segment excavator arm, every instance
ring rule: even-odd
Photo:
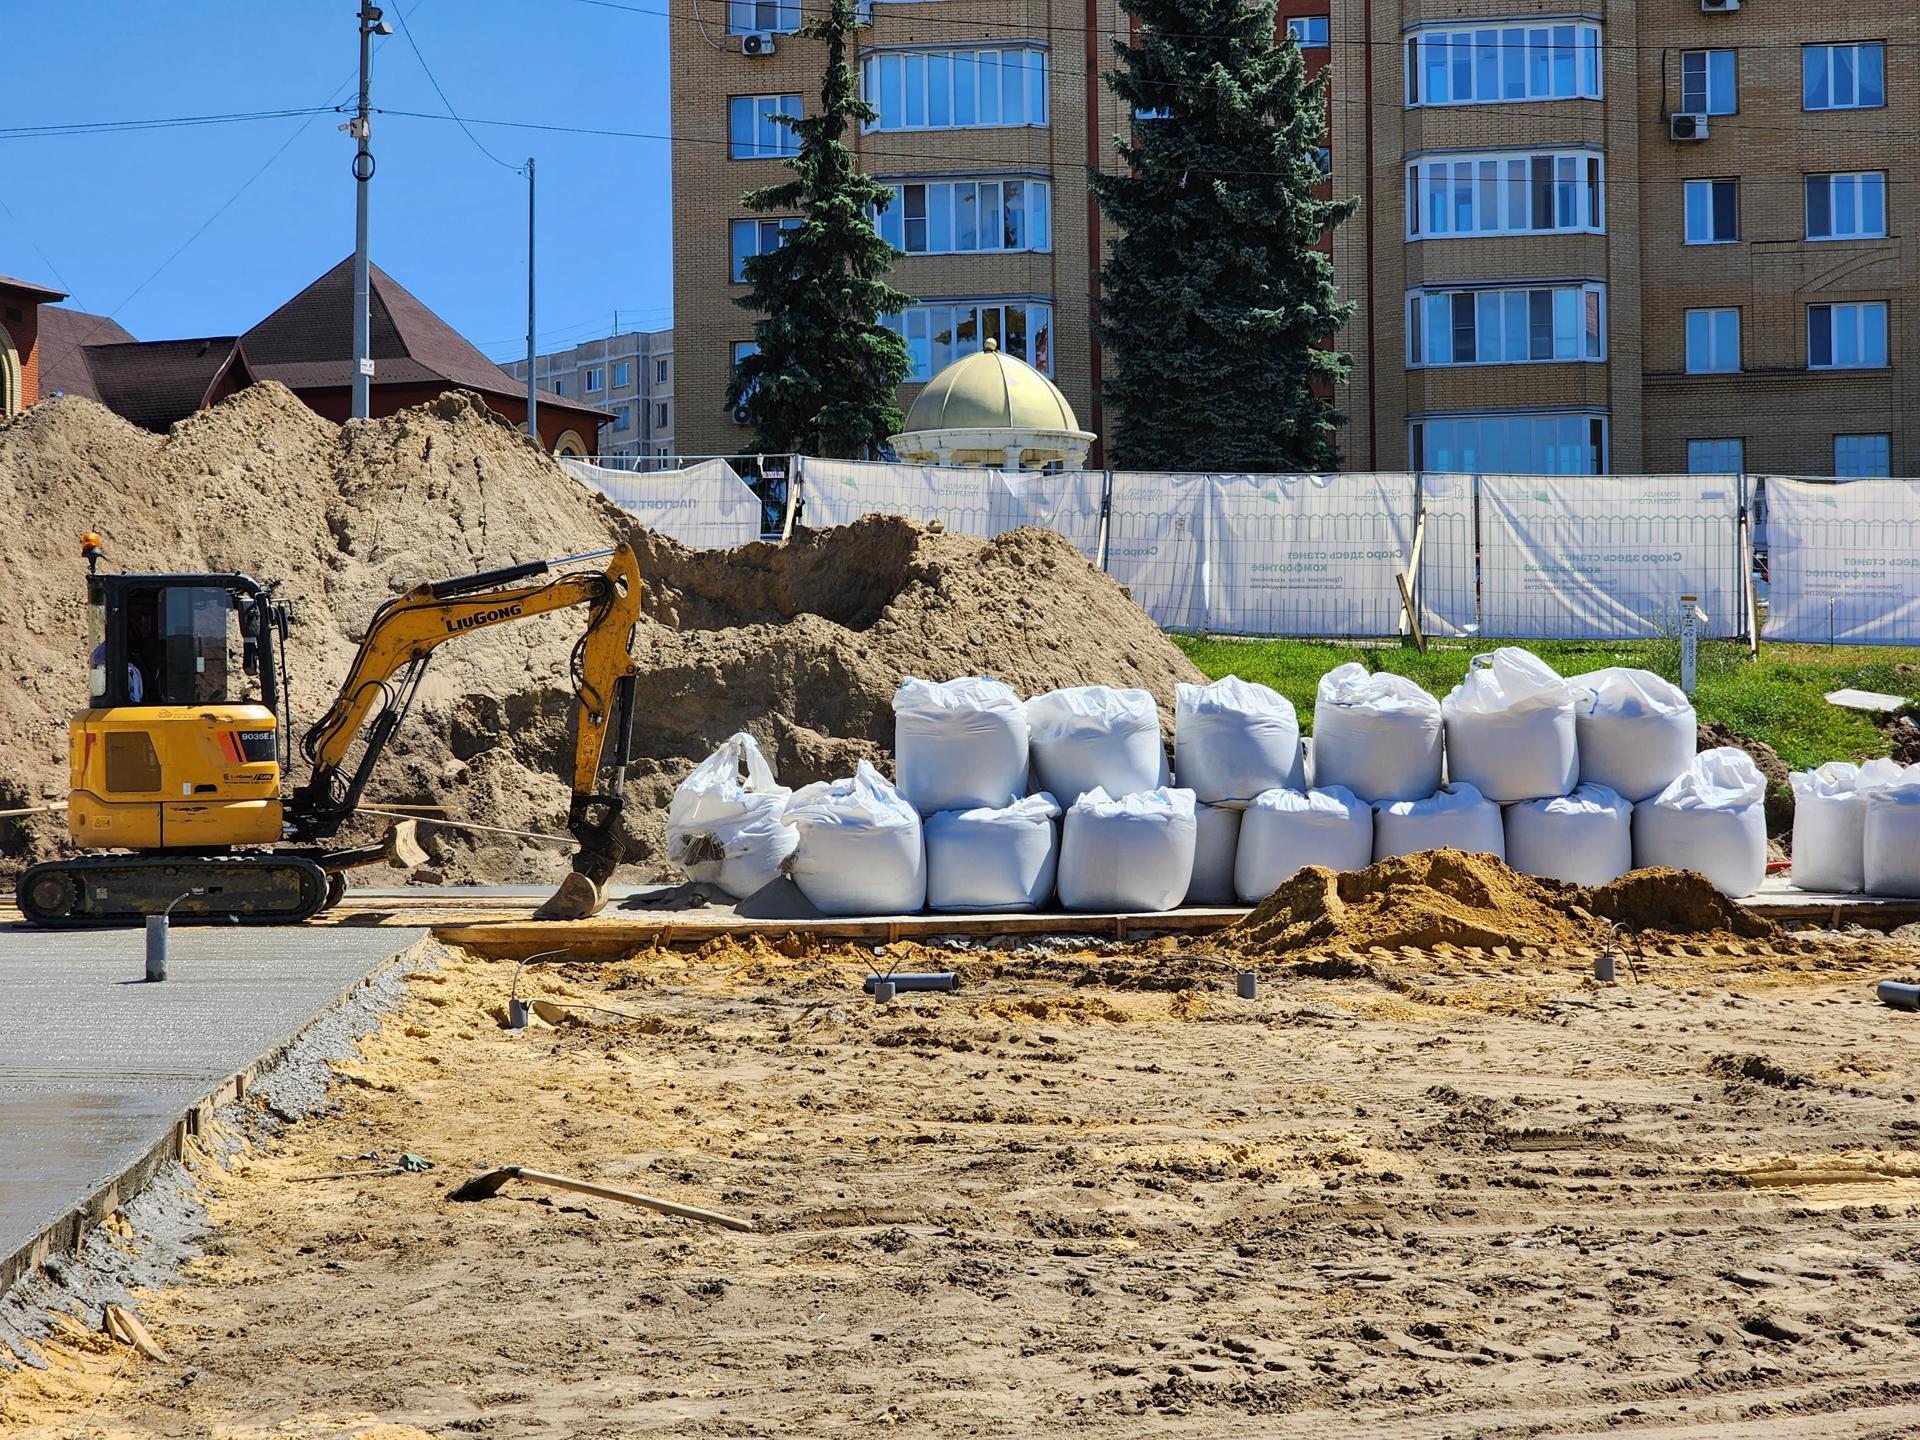
[[[356,809],[374,767],[411,704],[434,650],[469,633],[580,605],[588,606],[588,624],[572,655],[576,718],[569,828],[580,844],[573,871],[593,887],[592,909],[623,855],[618,826],[631,737],[635,669],[630,646],[644,596],[636,555],[624,542],[610,551],[523,564],[421,585],[385,603],[374,614],[343,686],[326,714],[304,736],[301,747],[313,770],[287,802],[286,819],[292,839],[317,842],[333,836]],[[604,571],[562,573],[536,584],[518,584],[574,561],[607,558]],[[364,744],[350,768],[349,755],[364,732]],[[599,788],[603,767],[610,771],[605,789]]]

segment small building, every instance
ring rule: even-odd
[[[0,419],[13,415],[39,399],[41,392],[41,359],[43,347],[40,332],[40,306],[50,306],[65,297],[65,293],[0,275]]]
[[[59,305],[44,305],[39,312],[41,358],[40,373],[40,398],[50,398],[60,395],[80,395],[105,404],[93,375],[88,347],[135,343],[135,337],[111,318]]]
[[[990,337],[981,351],[959,358],[933,377],[912,404],[904,431],[889,438],[889,444],[899,458],[910,463],[997,468],[1012,471],[1043,468],[1054,463],[1073,470],[1083,466],[1095,435],[1080,429],[1073,409],[1053,382],[1026,362],[1002,352]]]
[[[77,311],[41,310],[66,338],[55,364],[60,392],[93,397],[133,423],[158,432],[254,382],[278,380],[319,414],[337,422],[350,418],[352,398],[352,261],[350,256],[241,335],[138,342],[111,320]],[[476,392],[490,409],[518,426],[526,424],[526,389],[392,278],[374,266],[370,270],[369,346],[375,366],[369,406],[375,418],[430,401],[451,388]],[[588,455],[600,426],[614,414],[584,401],[542,392],[538,418],[541,444],[554,453]],[[7,305],[5,287],[58,300],[59,294],[0,280],[0,306]],[[51,390],[40,384],[25,403]],[[0,354],[0,383],[8,367]]]

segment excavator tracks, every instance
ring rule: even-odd
[[[50,861],[31,867],[20,878],[15,895],[23,915],[33,923],[54,928],[140,924],[147,916],[167,911],[178,921],[257,924],[298,924],[324,909],[334,896],[327,872],[310,859],[286,854],[240,853],[219,855],[95,855]]]

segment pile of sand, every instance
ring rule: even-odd
[[[1589,945],[1606,938],[1608,921],[1620,921],[1636,933],[1705,938],[1768,938],[1778,933],[1772,923],[1734,907],[1699,874],[1662,869],[1638,870],[1607,885],[1591,889],[1520,875],[1492,856],[1440,850],[1380,861],[1360,871],[1338,872],[1312,866],[1297,873],[1222,937],[1227,947],[1247,956],[1281,956],[1402,947],[1549,947]]]
[[[1085,682],[1144,686],[1170,708],[1175,681],[1202,678],[1122,591],[1052,532],[1019,530],[990,543],[886,519],[723,554],[690,551],[640,528],[471,397],[456,394],[380,420],[336,425],[317,416],[281,385],[257,385],[155,437],[80,397],[45,400],[0,428],[0,503],[16,520],[0,551],[0,577],[13,601],[13,684],[0,691],[0,809],[65,798],[68,717],[85,702],[86,615],[81,532],[101,531],[111,568],[144,571],[239,570],[278,584],[296,610],[290,667],[297,734],[314,721],[341,682],[365,623],[378,603],[416,583],[523,560],[572,554],[631,539],[653,592],[634,647],[641,666],[639,756],[630,791],[636,879],[660,872],[661,808],[684,773],[735,729],[754,732],[791,785],[847,772],[858,757],[883,758],[891,743],[891,694],[905,675],[993,674],[1025,692]],[[582,616],[567,611],[457,640],[437,651],[418,701],[369,789],[370,800],[445,805],[453,816],[548,833],[564,829],[572,699],[567,662]],[[548,880],[566,869],[566,851],[441,829],[425,837],[449,880]],[[0,824],[0,853],[9,869],[55,851],[65,832],[57,817]]]

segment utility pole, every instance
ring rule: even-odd
[[[529,436],[539,445],[540,436],[537,426],[535,266],[535,158],[530,156],[525,169],[528,181],[527,338],[527,428]]]
[[[352,171],[356,182],[356,244],[354,270],[352,417],[364,419],[370,416],[370,384],[374,369],[370,351],[369,184],[376,166],[370,151],[370,101],[371,37],[393,35],[393,27],[382,19],[382,11],[368,0],[361,0],[359,12],[359,90],[356,117],[344,127],[358,143]]]

